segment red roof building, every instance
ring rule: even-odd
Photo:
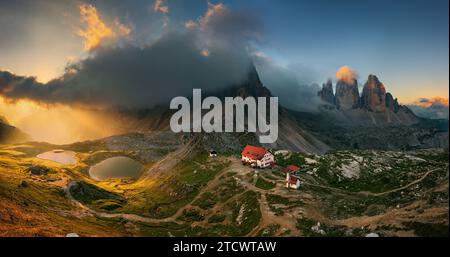
[[[263,158],[263,157],[267,152],[267,150],[266,149],[262,147],[258,147],[250,145],[247,145],[243,150],[241,154],[246,157],[256,160]]]
[[[262,147],[258,147],[250,145],[247,145],[243,150],[241,154],[242,158],[242,162],[245,164],[250,164],[251,166],[255,166],[261,168],[265,168],[271,166],[274,162],[274,156],[268,151],[264,148]]]
[[[294,173],[300,171],[300,168],[298,166],[294,165],[289,165],[285,167],[282,171],[286,173]]]
[[[295,176],[290,176],[289,183],[292,184],[296,184],[299,179],[299,177]]]
[[[289,174],[291,173],[287,173],[286,184],[286,188],[296,189],[296,190],[300,188],[300,178],[296,176],[292,175]]]

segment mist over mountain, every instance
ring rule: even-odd
[[[8,123],[5,119],[0,116],[0,144],[11,144],[26,141],[30,139],[28,135],[27,135],[17,128],[9,124]]]
[[[120,43],[110,38],[118,36],[118,33],[100,33],[102,29],[110,29],[97,15],[97,10],[93,6],[85,5],[80,6],[86,27],[81,32],[89,53],[87,58],[68,64],[63,75],[46,83],[39,83],[34,77],[20,76],[8,71],[0,71],[0,95],[10,101],[15,101],[24,99],[47,104],[61,104],[100,107],[150,108],[162,104],[167,104],[172,98],[180,95],[191,96],[193,88],[201,88],[207,91],[219,91],[230,85],[237,84],[245,80],[252,61],[246,47],[259,39],[262,28],[258,18],[247,12],[230,10],[222,4],[209,4],[207,12],[196,21],[191,21],[184,30],[179,30],[168,28],[154,41],[142,44],[137,42]],[[123,35],[131,34],[130,29],[122,27]],[[86,12],[94,16],[94,22],[84,16]]]
[[[434,119],[449,119],[449,110],[448,99],[440,98],[435,98],[431,99],[425,98],[421,98],[411,104],[407,105],[416,115],[423,118]]]

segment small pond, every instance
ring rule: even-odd
[[[60,150],[61,149],[56,149],[51,151],[50,151],[39,154],[36,157],[41,159],[54,161],[55,162],[66,165],[76,164],[78,162],[76,157],[76,153],[72,151]]]
[[[94,179],[98,181],[102,181],[104,180],[116,178],[137,178],[140,176],[143,166],[143,165],[136,161],[128,157],[122,156],[114,157],[106,159],[92,166],[89,170],[89,175]]]

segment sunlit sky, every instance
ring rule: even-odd
[[[329,77],[333,77],[339,67],[348,65],[359,73],[361,82],[364,83],[369,73],[377,74],[391,92],[404,103],[412,101],[420,97],[448,96],[449,92],[449,19],[449,0],[378,0],[374,1],[354,0],[294,0],[290,1],[286,0],[222,0],[232,10],[246,10],[258,16],[263,23],[264,31],[260,41],[255,47],[281,65],[294,65],[305,67],[311,74],[312,82],[322,83]],[[81,25],[79,5],[83,3],[89,3],[96,7],[102,18],[111,23],[118,19],[120,23],[133,28],[133,40],[147,42],[158,37],[165,26],[183,27],[186,21],[198,19],[209,8],[206,0],[192,0],[188,1],[174,0],[162,1],[167,10],[154,11],[155,5],[153,0],[139,1],[122,1],[118,0],[100,1],[0,1],[0,69],[12,71],[18,75],[37,76],[38,81],[45,82],[62,74],[67,63],[87,56],[86,48],[83,40],[78,33]]]

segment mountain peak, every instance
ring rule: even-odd
[[[384,86],[375,75],[370,74],[367,81],[364,86],[361,98],[361,103],[364,108],[370,111],[378,112],[382,112],[386,111],[386,90]]]
[[[370,73],[360,96],[357,83],[356,78],[353,83],[349,83],[349,80],[338,80],[336,84],[336,91],[333,95],[332,85],[331,81],[327,81],[327,83],[323,84],[322,89],[318,92],[318,96],[327,104],[333,106],[337,109],[343,111],[347,111],[351,110],[355,112],[354,114],[363,120],[367,118],[367,120],[373,119],[372,113],[370,116],[367,112],[377,113],[377,117],[387,123],[397,122],[406,123],[414,123],[418,118],[405,106],[401,106],[391,93],[387,92],[384,84],[380,81],[376,75]],[[368,117],[364,118],[367,113]]]
[[[318,92],[318,96],[323,100],[328,103],[334,105],[336,104],[336,99],[333,90],[332,82],[331,79],[328,79],[326,83],[322,84],[322,90]]]
[[[359,97],[358,84],[356,79],[352,79],[354,80],[339,80],[336,85],[336,95],[335,93],[336,101],[336,105],[338,109],[342,109],[345,110],[357,108],[359,104]]]

